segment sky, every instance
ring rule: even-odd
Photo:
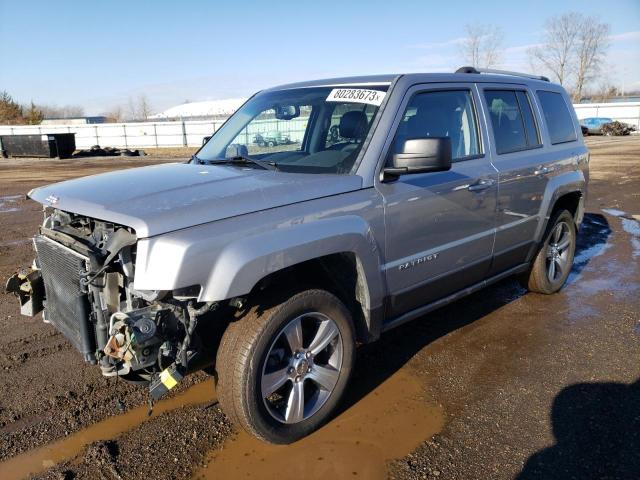
[[[465,24],[479,23],[498,25],[504,33],[503,68],[530,71],[526,48],[540,42],[546,18],[575,10],[612,25],[605,81],[628,90],[640,88],[640,0],[538,0],[530,2],[461,0],[449,1],[330,0],[262,1],[148,0],[70,1],[0,0],[0,91],[7,90],[17,101],[57,105],[81,105],[88,115],[102,114],[119,104],[126,108],[129,99],[146,94],[155,113],[182,102],[242,97],[269,86],[301,80],[350,75],[428,71],[453,71],[463,63],[459,50],[459,40],[465,36]]]

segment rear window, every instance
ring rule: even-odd
[[[574,141],[577,139],[572,117],[563,96],[559,93],[547,91],[538,91],[537,94],[546,122],[552,145],[556,144]]]

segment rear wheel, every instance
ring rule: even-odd
[[[306,290],[266,310],[256,306],[242,319],[230,325],[225,333],[217,356],[218,394],[223,411],[236,423],[255,436],[271,443],[290,443],[309,434],[326,422],[339,402],[346,388],[353,365],[354,353],[354,335],[351,317],[345,306],[334,295],[322,290]]]
[[[525,287],[534,292],[546,294],[551,294],[560,290],[566,281],[572,267],[576,244],[576,231],[572,214],[566,210],[560,210],[554,214],[550,220],[544,239],[530,270],[523,283]]]

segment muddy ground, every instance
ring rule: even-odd
[[[360,349],[353,385],[339,415],[317,433],[287,448],[265,445],[232,428],[218,408],[211,379],[202,373],[188,379],[148,417],[145,390],[103,378],[95,367],[87,366],[61,335],[37,318],[21,317],[14,297],[0,294],[0,478],[151,478],[326,478],[328,474],[338,478],[640,478],[640,138],[589,138],[592,176],[586,216],[573,271],[565,288],[555,296],[528,295],[513,279],[505,281],[384,335],[378,343]],[[37,204],[23,199],[24,193],[35,186],[102,171],[173,160],[157,156],[143,158],[94,158],[83,160],[0,160],[0,278],[6,278],[16,267],[29,264],[32,256],[29,240],[42,218]],[[116,407],[118,397],[126,404],[123,412]]]

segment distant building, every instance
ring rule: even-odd
[[[89,116],[85,117],[63,118],[46,118],[42,120],[41,125],[74,125],[93,124],[97,124],[106,123],[108,117],[102,116]]]
[[[236,111],[246,100],[245,98],[230,98],[232,99],[213,100],[209,101],[191,102],[172,107],[164,111],[149,117],[149,120],[170,119],[200,119],[228,117]]]

